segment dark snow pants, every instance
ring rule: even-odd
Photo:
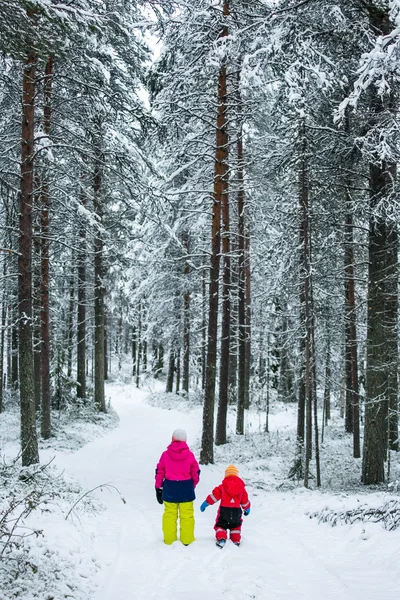
[[[242,512],[242,508],[231,508],[222,506],[219,509],[214,527],[216,534],[216,540],[227,539],[227,530],[230,530],[230,540],[235,543],[240,543],[241,539]]]

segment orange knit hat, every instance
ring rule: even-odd
[[[234,465],[230,465],[226,468],[225,473],[225,477],[234,476],[238,476],[238,470]]]

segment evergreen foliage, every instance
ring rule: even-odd
[[[34,438],[36,415],[41,414],[41,436],[51,437],[50,405],[59,409],[78,398],[105,411],[104,381],[129,357],[137,387],[152,375],[164,380],[167,391],[204,396],[204,462],[213,462],[214,396],[218,409],[216,444],[226,444],[226,415],[235,410],[237,433],[246,433],[246,412],[251,403],[268,408],[275,399],[298,403],[298,437],[293,470],[308,486],[309,468],[319,470],[319,423],[329,426],[331,404],[341,408],[346,432],[353,435],[353,457],[363,456],[362,481],[366,484],[384,482],[387,452],[398,449],[398,187],[395,167],[398,160],[399,4],[396,0],[320,0],[316,2],[223,0],[125,0],[61,2],[11,0],[0,5],[0,125],[1,319],[2,391],[8,387],[20,388],[22,408],[23,448],[33,445],[22,460],[27,464],[38,461]],[[24,235],[20,235],[19,213],[23,214]],[[158,48],[153,59],[147,42]]]

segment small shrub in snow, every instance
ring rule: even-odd
[[[59,450],[66,450],[75,451],[90,441],[102,435],[108,430],[112,429],[117,426],[119,419],[117,414],[112,407],[108,407],[108,413],[100,413],[93,404],[85,404],[79,401],[65,407],[63,411],[52,411],[52,438],[40,441],[40,448],[49,448]]]
[[[66,516],[73,506],[75,511],[95,511],[99,508],[90,498],[83,496],[81,488],[74,483],[69,483],[49,465],[40,466],[36,465],[21,470],[15,463],[9,465],[2,463],[0,467],[0,579],[4,599],[9,600],[16,598],[39,598],[43,600],[60,600],[66,598],[85,600],[93,591],[93,584],[89,582],[98,568],[82,545],[82,539],[78,531],[70,521],[66,522]]]
[[[147,398],[147,402],[149,405],[170,410],[175,409],[184,412],[190,412],[195,408],[197,408],[202,405],[202,398],[201,394],[195,392],[191,392],[188,397],[184,394],[180,395],[180,394],[152,391]]]
[[[394,530],[400,526],[400,499],[392,499],[385,503],[382,507],[374,508],[363,506],[358,507],[357,509],[344,511],[336,511],[326,508],[320,511],[310,514],[310,518],[318,518],[319,522],[329,523],[332,527],[338,524],[352,524],[358,522],[366,522],[381,523],[384,528],[389,531]]]
[[[31,490],[24,497],[19,497],[11,494],[6,498],[4,503],[0,512],[0,555],[3,560],[7,558],[15,549],[20,550],[26,537],[33,535],[38,536],[42,534],[42,530],[29,529],[24,526],[25,520],[31,513],[49,500],[54,498],[54,495],[37,490]]]

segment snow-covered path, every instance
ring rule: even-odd
[[[243,544],[238,548],[229,543],[222,551],[214,546],[213,529],[216,507],[210,507],[203,515],[199,510],[200,503],[220,480],[226,464],[202,467],[201,481],[197,489],[196,514],[196,542],[185,548],[179,541],[168,547],[162,543],[161,525],[162,507],[157,504],[154,491],[154,470],[158,457],[169,443],[172,430],[180,426],[188,430],[188,445],[194,445],[201,428],[200,410],[184,413],[151,407],[143,401],[147,393],[126,385],[114,385],[107,388],[120,418],[120,426],[109,434],[88,444],[74,454],[58,453],[57,464],[78,480],[86,490],[108,482],[119,489],[126,502],[113,490],[105,490],[98,494],[108,509],[78,525],[92,535],[95,552],[106,567],[100,570],[96,600],[199,600],[226,598],[230,600],[320,600],[398,600],[400,591],[400,560],[393,562],[394,544],[400,541],[398,534],[387,534],[376,525],[367,536],[361,526],[331,528],[306,518],[305,512],[329,504],[329,499],[316,492],[268,492],[247,487],[253,504],[251,515],[243,521]],[[241,474],[246,481],[246,465],[241,465]]]

